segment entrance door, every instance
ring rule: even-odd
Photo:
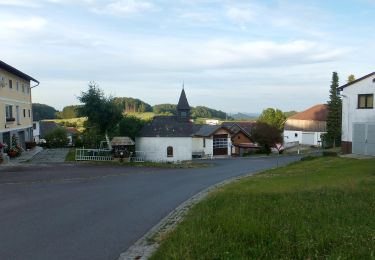
[[[368,124],[367,127],[367,155],[375,155],[375,124]]]
[[[354,123],[353,126],[352,150],[353,154],[370,155],[375,155],[375,124],[361,123]]]
[[[19,131],[18,134],[19,140],[18,138],[19,142],[19,145],[23,148],[25,149],[26,148],[25,143],[25,132],[23,131]]]

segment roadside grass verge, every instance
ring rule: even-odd
[[[76,149],[74,148],[70,148],[68,154],[66,155],[65,162],[75,162],[75,153]]]
[[[161,246],[151,259],[340,259],[375,259],[375,159],[359,160],[334,157],[321,157],[294,163],[288,166],[267,171],[226,186],[211,194],[204,200],[192,208],[184,220],[176,229],[161,239]]]

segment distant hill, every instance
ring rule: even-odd
[[[231,117],[236,120],[253,120],[258,118],[260,114],[261,113],[242,113],[238,112],[240,113],[230,114],[230,118]]]
[[[57,118],[57,114],[55,113],[59,112],[53,107],[45,104],[35,103],[33,103],[32,106],[33,119],[34,121],[38,121],[46,119],[55,119]]]
[[[68,119],[77,118],[78,116],[78,114],[77,109],[82,106],[80,105],[72,105],[64,107],[62,111],[61,112],[57,112],[58,118],[63,119]]]
[[[119,104],[123,110],[124,113],[136,113],[153,112],[151,105],[139,99],[128,97],[117,97],[115,98],[114,99],[115,103]]]

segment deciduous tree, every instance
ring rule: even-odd
[[[105,96],[104,92],[100,89],[98,85],[94,83],[90,83],[87,92],[82,92],[80,97],[78,97],[79,101],[84,104],[77,109],[78,115],[81,116],[87,117],[87,125],[90,127],[94,127],[101,134],[106,134],[110,131],[118,124],[122,117],[121,109],[118,105],[114,103],[113,98]]]
[[[279,129],[266,123],[261,122],[257,122],[255,126],[253,127],[252,132],[252,137],[254,141],[264,148],[264,149],[267,153],[267,154],[271,153],[271,148],[276,146],[276,144],[281,144],[283,141],[282,134],[282,130]]]
[[[257,121],[260,122],[265,123],[269,125],[277,128],[277,129],[281,130],[284,128],[284,124],[286,119],[286,117],[282,111],[278,109],[268,108],[264,110],[263,110]]]

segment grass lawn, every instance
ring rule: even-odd
[[[76,148],[70,148],[68,153],[65,159],[65,162],[75,162],[75,154]]]
[[[161,247],[150,259],[344,259],[375,259],[375,159],[360,160],[332,157],[323,157],[295,163],[289,166],[271,170],[226,186],[215,192],[191,209],[184,221],[172,232],[162,239]]]

